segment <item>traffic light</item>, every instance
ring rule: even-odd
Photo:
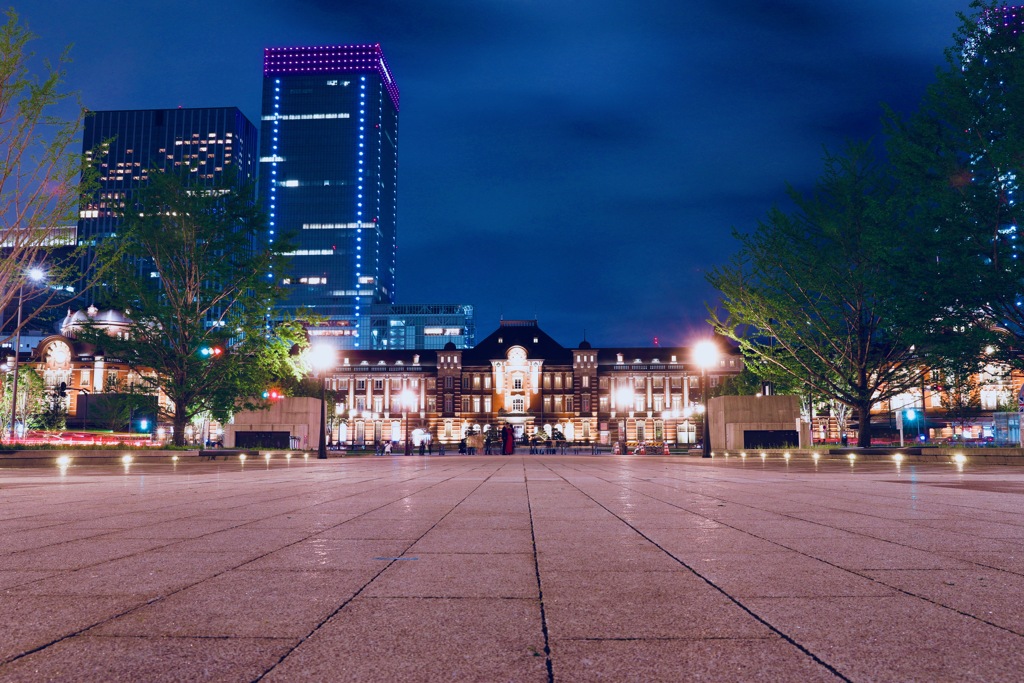
[[[279,390],[275,388],[270,389],[262,391],[262,398],[272,400],[277,400],[283,398],[283,393]]]
[[[204,346],[199,349],[199,353],[202,357],[207,358],[218,357],[223,353],[223,349],[219,347],[215,346]]]

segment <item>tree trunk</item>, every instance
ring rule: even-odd
[[[867,448],[871,447],[871,417],[870,410],[872,404],[870,400],[857,405],[858,429],[858,447]]]
[[[185,428],[188,423],[186,416],[186,405],[182,402],[175,401],[175,412],[173,418],[173,445],[178,446],[185,446]]]

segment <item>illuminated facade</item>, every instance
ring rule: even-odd
[[[255,182],[257,166],[257,129],[236,107],[209,108],[103,111],[90,112],[84,119],[83,152],[99,171],[98,187],[91,199],[79,205],[78,242],[92,245],[118,231],[123,212],[131,206],[133,195],[147,184],[149,171],[156,169],[166,171],[192,166],[196,186],[222,181],[226,169],[232,167],[236,172],[235,181],[239,187]],[[94,255],[90,250],[81,257],[80,270],[87,277]]]
[[[509,320],[471,349],[457,349],[452,342],[439,351],[393,350],[353,350],[341,353],[338,367],[326,377],[328,391],[334,393],[336,409],[330,440],[356,446],[403,438],[407,417],[409,433],[417,441],[427,434],[436,443],[456,444],[470,432],[485,433],[509,424],[520,438],[533,438],[541,431],[549,438],[559,433],[569,442],[597,444],[615,442],[680,445],[693,444],[701,437],[699,374],[688,347],[620,348],[593,349],[585,340],[576,348],[565,348],[545,333],[534,320]],[[708,372],[710,389],[717,386],[721,378],[739,373],[743,366],[741,355],[722,344],[719,365]]]
[[[287,253],[283,272],[266,274],[286,286],[287,298],[277,306],[282,315],[303,307],[327,319],[324,325],[310,329],[310,335],[342,348],[367,348],[371,305],[395,302],[397,146],[399,91],[379,45],[346,45],[265,49],[260,159],[260,194],[270,221],[270,242],[288,236],[295,248]]]
[[[88,398],[125,391],[133,385],[143,386],[142,376],[152,377],[155,373],[148,369],[137,372],[118,359],[105,356],[101,349],[76,339],[76,332],[90,322],[111,335],[127,334],[128,321],[121,312],[113,310],[98,311],[94,306],[83,311],[69,312],[60,325],[60,334],[47,335],[27,354],[22,354],[21,363],[37,372],[43,381],[43,386],[47,395],[55,395],[59,386],[63,384],[65,395],[61,399],[67,412],[67,421],[69,428],[98,425],[87,423],[88,417],[82,414],[83,404],[89,404]],[[154,396],[154,404],[162,415],[173,412],[173,405],[161,390]],[[148,430],[137,423],[132,428],[136,430]]]

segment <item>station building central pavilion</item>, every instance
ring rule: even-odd
[[[565,348],[541,329],[535,320],[503,320],[499,328],[471,349],[457,349],[453,343],[441,350],[349,350],[340,352],[336,366],[325,373],[325,387],[336,401],[329,442],[356,447],[389,441],[402,442],[407,433],[416,444],[427,438],[434,443],[455,444],[468,435],[511,427],[518,439],[553,438],[558,433],[569,442],[686,445],[701,439],[700,372],[688,347],[622,347],[597,349],[585,340],[575,348]],[[706,386],[712,391],[724,377],[738,374],[744,365],[740,352],[719,340],[720,355],[715,366],[707,369]]]

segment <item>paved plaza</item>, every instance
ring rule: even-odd
[[[1024,469],[967,463],[961,472],[954,465],[766,459],[608,456],[398,457],[318,460],[302,458],[151,465],[0,469],[0,681],[255,681],[1021,681],[1024,671]]]

